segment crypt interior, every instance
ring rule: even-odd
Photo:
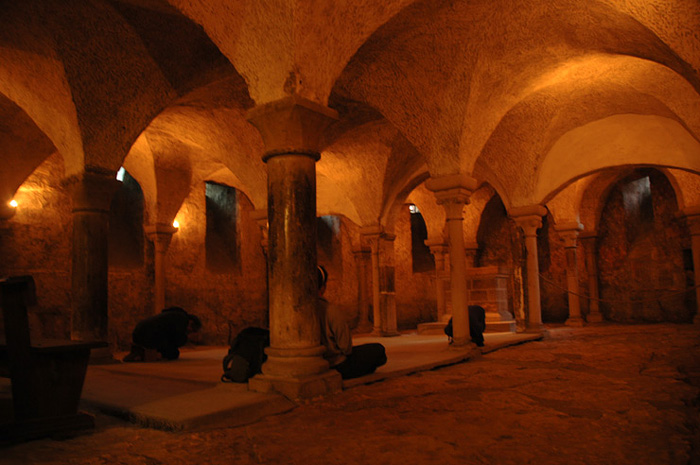
[[[328,298],[343,308],[354,332],[390,337],[408,330],[437,331],[452,316],[455,348],[470,349],[467,304],[483,305],[487,312],[487,331],[538,332],[548,323],[580,326],[602,322],[698,324],[700,253],[700,7],[696,0],[427,0],[345,1],[27,0],[0,4],[0,276],[33,275],[38,299],[28,316],[36,337],[108,341],[109,348],[96,352],[95,363],[129,347],[134,324],[168,306],[181,306],[204,322],[198,344],[223,345],[245,326],[270,327],[271,343],[263,370],[250,388],[307,398],[337,388],[338,382],[322,359],[316,312],[316,263],[329,270]]]

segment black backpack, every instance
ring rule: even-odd
[[[256,327],[249,327],[244,329],[236,336],[231,345],[227,355],[223,358],[223,373],[221,379],[222,382],[232,382],[243,383],[247,382],[249,378],[261,372],[261,367],[267,358],[264,350],[270,343],[269,330]]]

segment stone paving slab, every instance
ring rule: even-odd
[[[125,419],[142,426],[165,430],[186,430],[250,424],[265,416],[281,413],[293,408],[297,405],[282,396],[248,391],[246,384],[219,382],[222,370],[221,361],[228,347],[206,347],[193,350],[183,350],[180,360],[173,362],[124,363],[89,366],[81,401],[85,409],[95,410]],[[364,377],[343,381],[344,389],[462,362],[500,348],[542,338],[542,333],[493,333],[485,335],[485,348],[469,350],[456,350],[449,346],[445,336],[408,333],[393,338],[362,336],[354,336],[355,344],[379,342],[385,345],[389,361],[375,373]]]

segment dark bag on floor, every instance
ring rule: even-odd
[[[270,342],[269,330],[255,327],[250,327],[242,330],[233,341],[227,355],[223,358],[223,373],[221,379],[222,382],[232,382],[243,383],[247,382],[249,378],[261,372],[261,367],[267,357],[264,351],[265,347],[269,346]]]

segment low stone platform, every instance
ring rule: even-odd
[[[292,409],[298,405],[279,394],[266,394],[248,391],[247,384],[224,383],[220,381],[222,367],[221,361],[227,351],[228,347],[200,347],[192,349],[183,348],[180,360],[138,363],[123,363],[89,366],[82,395],[82,408],[118,417],[142,426],[169,431],[196,430],[237,426],[253,423],[266,416],[278,414]],[[449,345],[445,335],[422,335],[412,332],[389,338],[354,335],[354,344],[380,342],[386,347],[389,362],[372,375],[342,382],[344,389],[461,362],[504,347],[542,338],[542,334],[515,334],[507,333],[486,335],[485,347],[468,350],[456,350]],[[9,395],[9,383],[0,386],[0,394]]]
[[[175,362],[127,363],[89,367],[83,392],[83,402],[86,408],[114,415],[143,426],[167,430],[186,430],[227,426],[237,426],[252,423],[265,416],[280,413],[294,408],[296,404],[280,395],[248,391],[246,384],[220,383],[221,361],[228,347],[207,347],[182,351],[181,359]],[[470,352],[453,350],[448,344],[445,335],[419,335],[415,333],[405,333],[400,336],[389,338],[354,335],[354,344],[380,342],[386,347],[389,362],[372,375],[342,382],[344,389],[456,363],[500,348],[542,338],[542,334],[490,334],[485,336],[485,347]]]

